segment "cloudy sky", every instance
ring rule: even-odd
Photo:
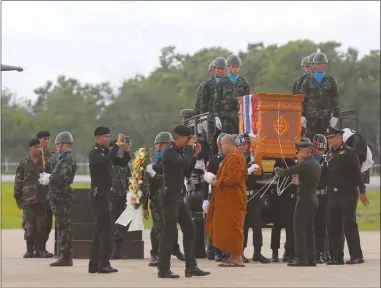
[[[2,2],[2,63],[25,67],[25,72],[2,72],[2,87],[7,87],[17,93],[19,97],[35,99],[33,89],[43,84],[48,80],[55,80],[58,74],[64,74],[86,82],[110,81],[116,87],[122,80],[138,73],[147,75],[157,66],[161,47],[174,44],[179,52],[192,53],[203,47],[222,46],[236,52],[246,49],[248,43],[263,42],[267,44],[282,44],[290,40],[309,39],[316,41],[336,40],[343,43],[343,50],[350,46],[359,50],[361,55],[368,53],[372,49],[380,49],[380,2],[315,2],[189,2],[12,2]]]

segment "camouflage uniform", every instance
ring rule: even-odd
[[[214,116],[220,118],[222,125],[222,132],[230,134],[239,133],[239,120],[238,116],[239,108],[239,104],[236,97],[248,95],[250,94],[250,87],[248,82],[243,78],[239,76],[235,84],[227,77],[222,78],[216,87],[215,96],[214,112]]]
[[[59,241],[61,256],[64,260],[72,260],[72,234],[71,217],[70,212],[74,197],[72,189],[70,186],[73,182],[76,171],[76,163],[72,154],[71,151],[68,151],[60,153],[59,160],[52,173],[50,176],[49,191],[49,200],[56,219],[56,223],[59,234]]]
[[[292,93],[293,94],[301,94],[301,86],[304,80],[307,76],[310,73],[303,72],[303,75],[296,78],[296,79],[293,86]],[[301,64],[302,67],[308,66],[312,63],[308,63],[308,58],[310,57],[306,56],[308,57],[304,57]]]
[[[196,101],[194,110],[194,114],[197,115],[201,113],[209,112],[208,111],[208,110],[201,112],[201,106],[203,95],[203,85],[208,81],[205,81],[201,82],[196,92]],[[215,61],[213,61],[209,64],[208,71],[209,71],[209,75],[211,76],[213,67],[213,62]],[[210,79],[213,79],[213,77],[210,77]],[[212,93],[212,97],[214,94],[215,93]],[[212,91],[214,91],[213,89]]]
[[[210,112],[213,112],[213,102],[217,83],[215,77],[211,77],[208,80],[200,84],[199,90],[198,92],[200,96],[201,100],[200,105],[200,110],[198,114]]]
[[[116,221],[126,208],[126,195],[128,188],[129,181],[129,177],[131,177],[131,173],[128,164],[131,159],[129,152],[123,151],[122,158],[119,158],[119,150],[113,162],[111,176],[112,174],[111,201],[111,215],[113,223]],[[113,239],[114,243],[113,248],[113,252],[111,258],[115,259],[122,258],[122,244],[124,240],[124,235],[126,231],[126,227],[120,225],[114,224],[113,227]],[[125,150],[122,146],[120,149]]]
[[[27,243],[27,253],[33,255],[33,248],[36,250],[35,257],[41,257],[45,240],[46,218],[46,210],[47,206],[46,201],[46,195],[39,183],[40,173],[44,172],[39,162],[34,163],[30,157],[20,160],[19,166],[17,167],[14,188],[14,197],[18,206],[23,207],[23,220],[24,238]]]

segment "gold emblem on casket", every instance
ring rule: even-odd
[[[286,132],[288,131],[289,127],[288,121],[281,116],[279,118],[273,121],[273,127],[274,131],[276,131],[279,136],[281,136]]]

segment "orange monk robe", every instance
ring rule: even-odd
[[[247,178],[247,169],[246,161],[242,153],[236,152],[227,156],[222,163],[217,175],[217,183],[211,197],[207,218],[207,231],[214,246],[226,253],[238,256],[243,255],[243,245],[244,241],[243,230],[247,204],[246,184]]]

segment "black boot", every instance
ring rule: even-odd
[[[157,267],[158,263],[158,255],[153,255],[155,254],[151,255],[151,258],[149,263],[148,266],[153,267]]]
[[[178,250],[173,253],[171,254],[176,257],[177,257],[177,259],[181,261],[185,261],[185,255],[179,250]]]
[[[275,262],[279,262],[279,260],[278,249],[273,249],[272,256],[272,260],[270,261],[277,263]]]
[[[61,259],[61,257],[59,258],[54,262],[49,265],[52,267],[60,267],[69,266],[73,266],[73,262],[71,257],[62,257]]]
[[[26,242],[27,246],[27,250],[25,254],[24,253],[23,258],[32,258],[34,257],[34,253],[33,249],[34,247],[33,242],[29,241]]]
[[[260,251],[255,251],[253,256],[252,259],[255,262],[259,262],[265,264],[270,263],[271,261],[262,255]]]
[[[200,277],[210,275],[210,272],[207,272],[200,269],[196,266],[197,267],[190,268],[186,268],[185,273],[185,277],[191,277],[195,276]]]
[[[55,255],[47,251],[46,246],[46,241],[43,246],[42,244],[42,250],[41,248],[43,256],[42,258],[53,258],[54,256]]]
[[[127,256],[122,255],[122,250],[123,240],[122,242],[118,241],[115,241],[113,246],[113,250],[111,255],[110,258],[111,259],[115,260],[120,259],[127,259]]]
[[[285,250],[283,255],[282,258],[282,262],[288,262],[290,257],[290,252],[289,252],[286,250]]]

